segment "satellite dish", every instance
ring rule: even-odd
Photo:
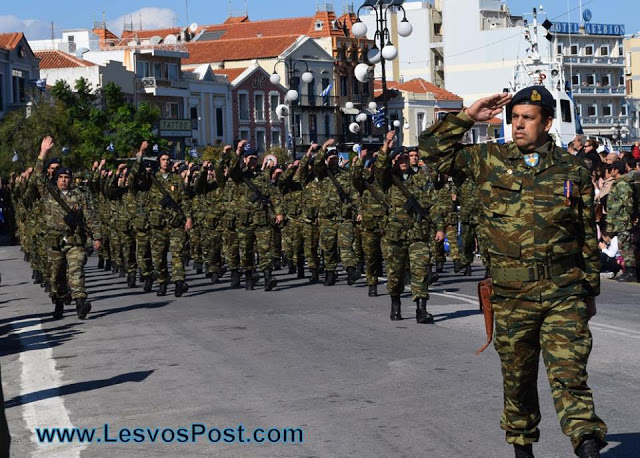
[[[197,33],[196,32],[198,29],[198,24],[194,22],[189,26],[189,30],[193,33]]]
[[[153,36],[149,39],[149,43],[152,45],[157,45],[161,43],[162,39],[162,37],[155,35],[157,36]]]
[[[168,34],[164,39],[164,43],[167,44],[177,44],[178,39],[177,38],[175,35],[171,34]]]

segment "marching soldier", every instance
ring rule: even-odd
[[[478,185],[486,229],[493,291],[491,302],[495,315],[495,347],[501,359],[504,387],[504,409],[501,422],[508,443],[513,444],[517,457],[532,457],[532,443],[539,440],[538,425],[541,419],[537,394],[539,355],[542,351],[556,409],[563,432],[569,437],[578,457],[598,457],[600,449],[606,445],[606,424],[596,415],[591,391],[587,385],[586,367],[592,344],[588,321],[596,312],[595,297],[600,293],[599,256],[593,207],[593,188],[589,172],[584,162],[556,146],[549,135],[556,105],[553,96],[541,85],[520,90],[515,96],[500,94],[481,99],[457,115],[450,114],[421,135],[419,148],[439,169],[470,177]],[[464,134],[477,122],[485,122],[500,113],[505,105],[512,124],[514,142],[506,145],[488,144],[467,146],[460,144]]]

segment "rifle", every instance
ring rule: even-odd
[[[409,213],[414,216],[414,217],[417,222],[421,222],[425,218],[429,217],[429,212],[423,208],[412,193],[408,189],[402,181],[397,175],[393,174],[392,175],[393,184],[396,185],[406,199],[407,199],[403,207]]]
[[[185,224],[186,218],[182,209],[172,197],[169,193],[160,182],[153,172],[147,172],[147,174],[153,183],[161,193],[163,195],[163,199],[161,201],[162,206],[169,209],[173,211],[176,216],[168,222],[174,227],[179,227]]]
[[[44,187],[54,199],[63,209],[66,213],[64,221],[74,234],[78,228],[84,230],[93,240],[93,234],[86,224],[82,213],[73,209],[63,200],[58,191],[53,189],[51,184],[45,177],[44,182]]]
[[[389,205],[385,202],[383,197],[378,193],[377,189],[373,186],[365,179],[363,181],[364,185],[378,203],[383,206],[383,207],[388,215],[389,209]]]
[[[248,177],[243,174],[242,177],[244,183],[248,186],[252,193],[249,197],[250,202],[253,203],[259,202],[264,209],[266,209],[270,206],[271,202],[269,197],[264,195],[255,185]]]
[[[329,167],[326,167],[327,176],[329,177],[337,191],[342,202],[347,203],[351,203],[352,201],[351,197],[345,193],[345,192]]]

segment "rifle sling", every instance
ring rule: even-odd
[[[44,185],[47,190],[54,199],[63,209],[66,213],[68,215],[74,212],[74,211],[62,198],[57,190],[54,190],[49,181],[45,177]],[[85,222],[83,217],[80,221],[80,225],[93,240],[93,234]]]
[[[346,203],[350,203],[350,199],[349,197],[344,191],[340,184],[331,170],[330,170],[328,166],[326,169],[327,175],[336,189],[341,199],[342,200]]]
[[[249,188],[258,198],[261,202],[266,203],[270,203],[270,199],[263,194],[255,185],[250,179],[243,174],[242,178],[244,182]]]
[[[389,205],[385,202],[383,198],[373,186],[366,180],[367,179],[363,180],[364,184],[367,189],[378,203],[383,206],[383,207],[388,214],[389,210]]]
[[[153,172],[148,174],[152,182],[162,194],[166,198],[168,199],[172,206],[174,210],[178,212],[184,216],[182,209],[173,198],[160,182]]]

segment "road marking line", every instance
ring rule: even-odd
[[[40,392],[46,393],[45,390],[58,389],[62,384],[62,374],[56,367],[51,348],[40,322],[29,326],[21,326],[22,321],[15,321],[11,323],[15,334],[24,346],[19,357],[22,367],[21,371],[20,390],[21,396],[31,395]],[[40,444],[35,433],[35,428],[51,427],[66,428],[74,428],[63,400],[60,396],[49,396],[45,394],[41,398],[22,405],[22,415],[32,440],[36,447],[30,455],[35,458],[46,457],[80,457],[80,452],[85,449],[86,445],[64,443]]]

